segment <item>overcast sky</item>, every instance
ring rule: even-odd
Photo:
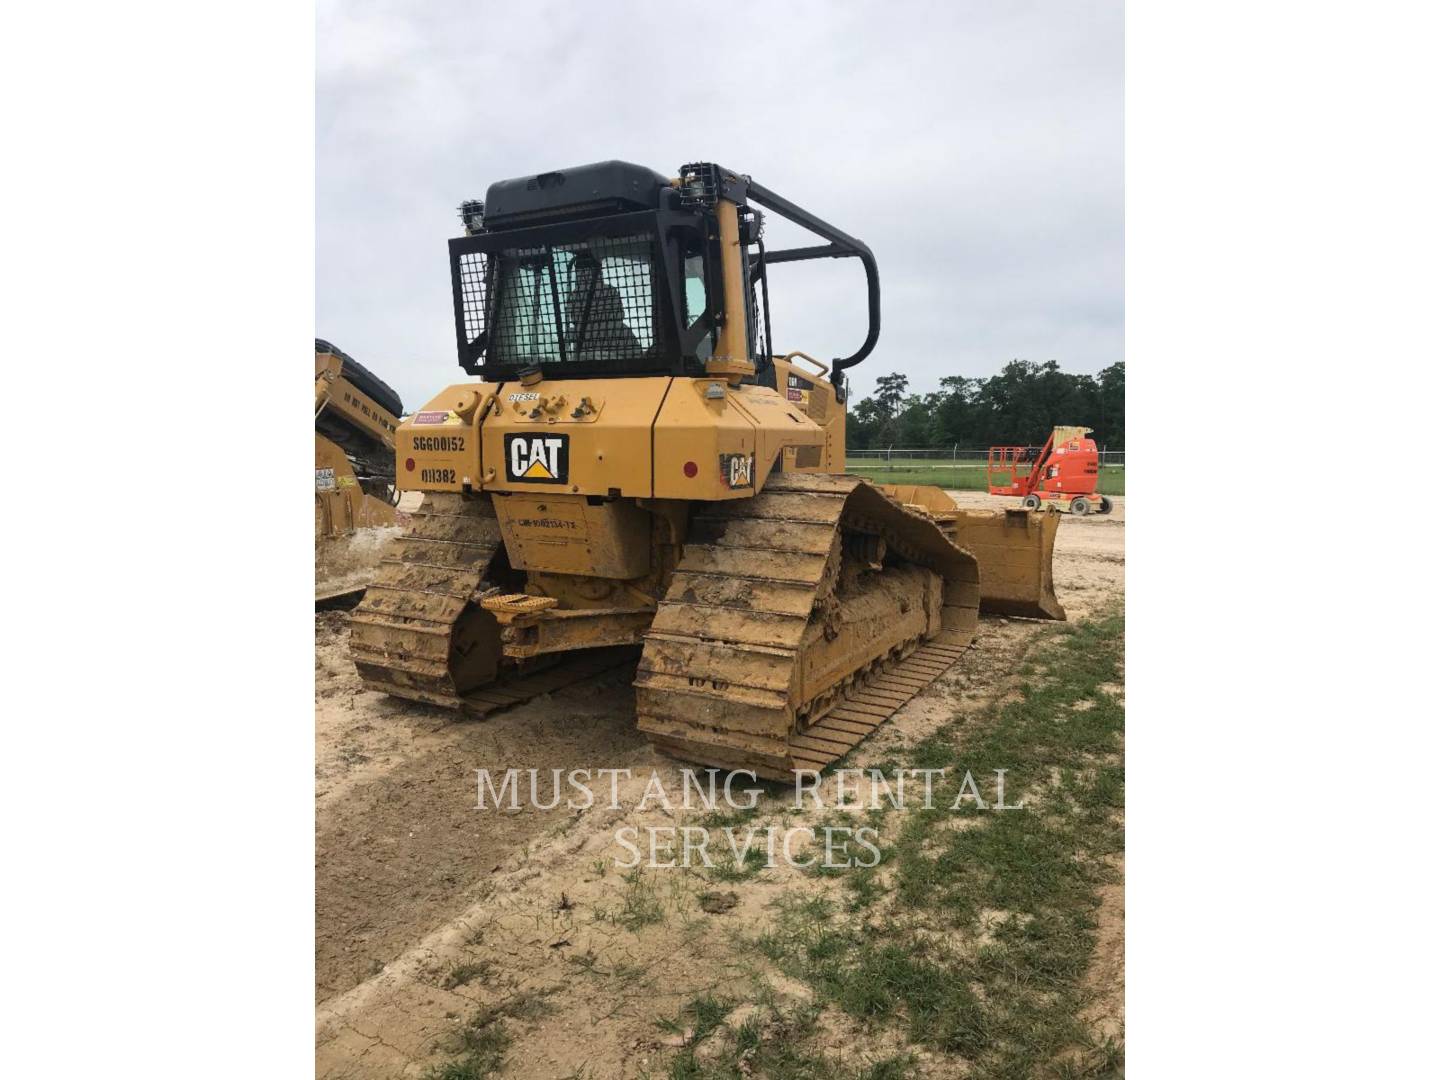
[[[904,370],[917,390],[934,389],[943,375],[991,375],[1010,359],[1057,360],[1066,371],[1093,372],[1123,358],[1123,5],[1109,0],[723,4],[319,0],[317,76],[317,332],[386,378],[413,412],[447,385],[466,379],[456,361],[446,240],[462,233],[455,207],[496,180],[617,157],[669,174],[686,161],[713,160],[744,173],[871,245],[880,267],[883,321],[877,350],[850,375],[860,396],[884,373]],[[866,328],[863,272],[853,259],[776,266],[771,281],[774,345],[827,359],[854,351]],[[804,239],[770,215],[767,243]]]

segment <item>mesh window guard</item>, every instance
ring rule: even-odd
[[[641,235],[523,248],[508,248],[488,257],[478,253],[461,254],[459,266],[465,335],[472,343],[487,329],[486,363],[519,365],[573,363],[620,368],[647,355],[657,342],[657,263],[653,236]]]

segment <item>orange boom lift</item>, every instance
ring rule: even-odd
[[[986,467],[988,491],[992,495],[1020,496],[1025,509],[1037,509],[1047,504],[1076,514],[1109,514],[1113,506],[1108,497],[1096,494],[1099,466],[1099,454],[1089,428],[1077,426],[1056,426],[1043,447],[997,446],[990,448]]]

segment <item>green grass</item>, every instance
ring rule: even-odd
[[[523,992],[493,1006],[481,1009],[472,1016],[454,1036],[451,1052],[459,1055],[446,1062],[429,1068],[423,1075],[423,1080],[484,1080],[502,1071],[505,1065],[505,1054],[513,1040],[504,1023],[505,1019],[534,1020],[552,1010],[546,999],[553,989],[546,991]]]
[[[725,998],[719,998],[706,994],[694,999],[684,1007],[676,1018],[660,1020],[657,1025],[661,1030],[674,1034],[685,1034],[687,1043],[694,1044],[703,1040],[720,1025],[735,1003]]]
[[[764,799],[756,799],[756,806],[730,809],[727,805],[724,809],[718,808],[708,812],[699,818],[698,824],[707,829],[742,828],[746,825],[754,824],[766,810]],[[770,786],[771,782],[758,780],[754,786]],[[789,789],[781,789],[787,793]]]
[[[424,1080],[483,1080],[501,1071],[505,1062],[505,1053],[513,1040],[497,1017],[481,1013],[463,1028],[458,1037],[460,1056],[440,1065],[433,1066],[424,1073]]]
[[[665,907],[656,887],[654,880],[637,867],[623,875],[624,888],[620,896],[619,908],[599,912],[600,917],[635,933],[647,926],[664,921]]]
[[[729,883],[744,881],[756,876],[766,868],[768,855],[764,831],[757,828],[750,846],[738,860],[722,833],[714,834],[719,843],[710,856],[714,865],[706,870],[705,874],[711,881]],[[735,844],[744,849],[748,826],[729,826],[736,830]]]
[[[452,969],[442,984],[444,989],[454,989],[460,986],[466,985],[477,978],[487,978],[491,973],[492,965],[488,962],[461,964]]]
[[[844,1065],[821,1049],[825,1037],[818,1024],[820,1009],[816,1006],[781,1007],[772,1001],[763,1003],[732,1030],[718,1031],[738,1001],[705,995],[691,1001],[675,1019],[661,1022],[662,1030],[687,1034],[686,1046],[670,1061],[665,1076],[672,1080],[742,1080],[759,1076],[772,1080],[902,1080],[915,1074],[912,1054],[893,1055],[855,1068]]]
[[[1094,950],[1099,886],[1117,878],[1105,857],[1122,850],[1123,767],[1121,751],[1123,704],[1109,690],[1122,681],[1123,620],[1118,615],[1054,632],[1040,648],[1019,701],[996,708],[963,732],[953,723],[904,753],[901,765],[959,769],[936,788],[935,809],[894,812],[881,848],[893,874],[888,890],[879,888],[874,872],[856,875],[836,904],[817,898],[781,906],[775,927],[755,940],[758,949],[788,973],[809,983],[820,1001],[868,1024],[895,1026],[911,1044],[966,1059],[978,1078],[1115,1076],[1123,1070],[1123,1048],[1097,1042],[1080,1016],[1090,998],[1083,981]],[[996,768],[1007,768],[1006,798],[1012,805],[1029,795],[1024,811],[950,810],[967,768],[990,799]]]
[[[986,476],[983,462],[978,461],[951,463],[947,461],[912,458],[907,459],[897,458],[889,462],[868,458],[847,460],[846,470],[880,483],[901,484],[927,484],[955,490],[976,491],[987,491]],[[1100,470],[1097,488],[1100,494],[1119,496],[1125,495],[1125,466],[1107,466]]]

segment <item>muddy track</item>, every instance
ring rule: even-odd
[[[853,477],[795,475],[772,480],[759,497],[708,507],[692,516],[691,537],[649,631],[635,681],[638,725],[658,747],[682,759],[787,780],[795,768],[822,768],[848,751],[901,704],[964,653],[975,633],[981,592],[974,558],[956,550],[934,523]],[[904,563],[864,578],[865,588],[841,590],[843,547],[860,536],[875,537]],[[824,645],[852,620],[860,629],[850,631],[868,652],[842,652],[826,670]],[[892,600],[880,599],[893,586]]]

